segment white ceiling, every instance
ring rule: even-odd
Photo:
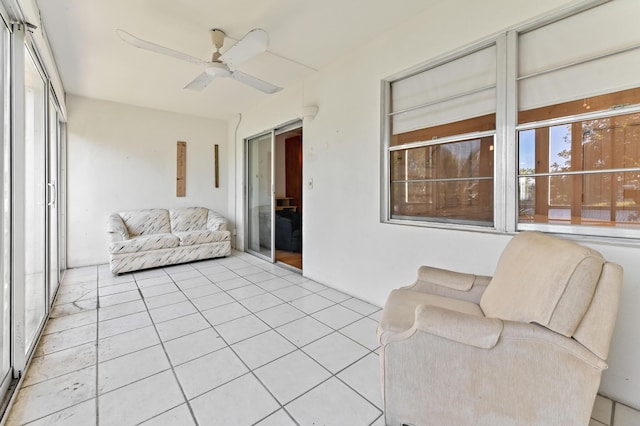
[[[206,60],[210,59],[213,49],[209,35],[209,28],[221,28],[229,37],[238,40],[254,27],[267,30],[271,41],[269,51],[241,65],[239,70],[285,88],[294,84],[387,30],[399,25],[438,0],[404,0],[396,2],[384,0],[143,0],[36,0],[41,13],[41,23],[49,40],[66,92],[87,97],[200,116],[225,119],[265,100],[268,95],[229,79],[216,80],[201,93],[182,88],[203,70],[200,66],[135,48],[123,42],[116,34],[116,29],[123,29],[138,37]],[[226,39],[222,52],[234,42]]]

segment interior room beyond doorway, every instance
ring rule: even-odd
[[[281,262],[298,269],[302,270],[302,251],[303,247],[302,236],[303,205],[302,192],[302,127],[276,135],[275,141],[275,203],[274,208],[275,222],[275,258],[277,262]]]

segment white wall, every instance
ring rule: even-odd
[[[189,116],[69,95],[67,99],[68,115],[68,224],[68,267],[75,267],[108,262],[106,223],[108,215],[113,212],[131,209],[200,206],[212,208],[228,216],[228,193],[229,178],[227,158],[228,139],[226,122]],[[187,156],[186,197],[176,197],[176,141],[187,141]],[[214,144],[219,144],[220,188],[214,187]]]
[[[432,9],[378,38],[306,79],[299,87],[289,88],[250,111],[245,111],[235,136],[236,119],[230,122],[229,138],[236,143],[236,201],[234,214],[240,224],[243,216],[242,187],[243,168],[242,157],[243,139],[296,118],[301,106],[311,104],[319,105],[319,112],[314,121],[304,123],[303,163],[304,177],[304,275],[379,305],[383,304],[390,290],[414,281],[417,267],[424,264],[489,275],[493,273],[497,259],[511,236],[488,233],[454,231],[385,224],[380,223],[380,83],[381,79],[535,17],[569,1],[547,0],[493,0],[480,2],[466,2],[463,8],[457,2],[438,2]],[[622,264],[625,269],[624,289],[618,324],[609,360],[610,368],[604,375],[601,393],[640,409],[640,337],[635,327],[640,321],[640,261],[640,247],[636,244],[621,246],[592,243],[608,259]],[[237,246],[242,248],[242,226],[238,226]],[[306,183],[312,177],[314,185],[310,190]]]

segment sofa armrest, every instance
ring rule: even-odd
[[[120,215],[114,213],[109,216],[107,223],[107,232],[110,234],[111,242],[120,241],[129,239],[129,233]]]
[[[228,231],[228,220],[223,216],[212,210],[209,210],[208,214],[207,223],[207,229],[211,231]]]
[[[437,268],[429,266],[421,266],[418,270],[417,282],[405,288],[420,292],[426,293],[478,303],[491,280],[491,277],[464,273]]]

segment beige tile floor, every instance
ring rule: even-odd
[[[383,425],[375,329],[380,313],[379,308],[244,253],[234,252],[231,257],[113,276],[106,265],[68,270],[50,319],[8,419],[7,425],[213,425],[294,425],[298,424]]]
[[[245,253],[234,252],[231,257],[114,276],[105,265],[69,270],[60,289],[55,306],[19,394],[7,420],[7,425],[204,425],[249,425],[272,426],[303,425],[383,425],[379,384],[379,360],[375,329],[381,309]],[[640,426],[640,412],[598,396],[590,426]]]

